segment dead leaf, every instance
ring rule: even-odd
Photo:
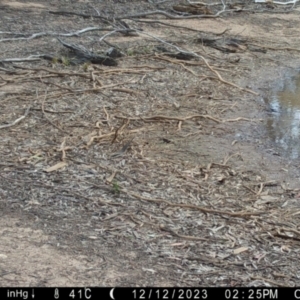
[[[118,171],[114,171],[111,175],[112,176],[110,176],[105,180],[110,183],[111,183],[115,176],[117,172]]]
[[[285,252],[289,253],[291,250],[288,246],[282,245],[280,249],[282,251],[280,252]]]
[[[55,165],[46,169],[43,170],[46,172],[52,172],[57,170],[66,166],[68,164],[65,162],[60,162]]]
[[[234,253],[236,255],[246,251],[250,248],[247,247],[241,247],[236,249],[233,251],[233,255]]]

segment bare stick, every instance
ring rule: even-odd
[[[162,15],[167,17],[170,19],[190,19],[209,18],[215,18],[219,17],[220,14],[225,12],[228,11],[235,11],[233,10],[223,10],[218,12],[214,15],[206,15],[204,14],[200,15],[180,16],[173,15],[164,11],[160,10],[154,10],[156,11],[152,11],[141,13],[131,15],[123,16],[115,18],[117,20],[134,18],[141,17],[143,17],[151,15]]]
[[[33,56],[33,55],[26,58],[12,58],[4,59],[0,60],[0,62],[16,62],[31,61],[36,61],[40,60],[41,55],[35,55]]]
[[[170,27],[183,29],[195,32],[203,32],[205,31],[195,29],[188,27],[182,26],[171,24],[157,20],[135,20],[133,21],[143,23],[156,24],[160,24],[165,26],[169,26]],[[226,29],[219,33],[214,33],[212,34],[218,35],[222,35],[227,31],[230,29]]]
[[[161,10],[157,10],[140,13],[130,15],[126,15],[114,18],[114,19],[107,18],[97,15],[93,15],[81,14],[72,12],[54,11],[50,11],[48,12],[52,14],[71,15],[75,15],[80,16],[86,18],[98,18],[102,19],[106,22],[112,22],[113,20],[117,20],[128,19],[144,17],[154,15],[162,15],[170,19],[189,19],[210,18],[215,18],[219,17],[219,15],[225,12],[229,12],[236,11],[235,9],[229,10],[224,10],[224,9],[214,14],[216,15],[205,15],[207,14],[197,15],[183,16],[173,15],[165,11]]]
[[[56,74],[60,76],[78,76],[89,79],[91,78],[90,75],[85,74],[83,73],[67,72],[57,71],[46,68],[40,67],[42,68],[32,68],[20,66],[15,66],[15,68],[24,69],[24,70],[39,71],[44,71],[49,73]]]
[[[294,4],[298,2],[300,0],[294,0],[286,2],[272,1],[272,3],[282,5]],[[263,0],[255,0],[255,3],[265,3],[269,1]]]
[[[161,115],[153,115],[155,116],[145,117],[132,117],[132,118],[120,116],[115,116],[116,118],[132,120],[160,120],[158,119],[167,120],[184,121],[195,118],[202,118],[209,119],[217,123],[222,123],[223,121],[209,115],[193,115],[185,117],[173,117]]]
[[[63,37],[67,37],[78,36],[84,33],[91,31],[106,31],[111,30],[111,28],[103,27],[88,27],[74,32],[66,33],[50,32],[52,31],[47,32],[43,32],[35,33],[28,37],[8,38],[0,39],[0,42],[14,41],[21,40],[29,40],[46,36],[53,36],[57,37],[58,36]],[[16,34],[11,32],[10,34]]]
[[[214,6],[219,5],[221,4],[217,2],[215,3],[211,3],[209,4],[201,2],[193,2],[189,0],[186,1],[190,4],[199,4],[207,6]]]

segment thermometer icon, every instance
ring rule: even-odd
[[[57,288],[55,289],[54,298],[57,299],[59,298],[59,292]]]

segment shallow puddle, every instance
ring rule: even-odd
[[[288,78],[276,87],[275,91],[266,102],[268,103],[270,109],[270,113],[267,119],[266,126],[267,134],[272,141],[276,146],[276,151],[282,156],[294,159],[300,157],[300,75]]]

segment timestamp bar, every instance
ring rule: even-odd
[[[20,288],[6,287],[0,289],[0,299],[8,299],[6,300],[18,299],[49,300],[47,299],[56,300],[66,299],[73,300],[91,300],[95,299],[112,300],[168,300],[203,300],[253,300],[287,300],[300,299],[300,288],[226,288],[206,288],[202,287],[194,288],[158,288],[154,287],[150,288],[124,288],[120,287],[110,288],[87,287],[55,288]]]

